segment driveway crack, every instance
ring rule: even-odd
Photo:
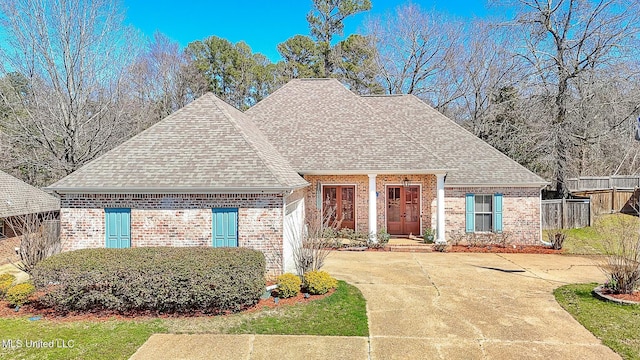
[[[438,287],[433,280],[429,274],[416,257],[415,253],[412,253],[412,257],[413,259],[419,267],[428,280],[435,289],[438,297],[442,296]]]

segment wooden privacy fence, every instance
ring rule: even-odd
[[[586,227],[591,225],[591,211],[589,199],[558,199],[556,200],[542,200],[541,203],[542,226],[544,230],[555,229],[565,229]]]
[[[575,192],[579,191],[598,190],[618,188],[627,189],[632,189],[640,187],[640,176],[636,175],[632,176],[598,176],[574,178],[567,180],[567,186],[570,191]]]

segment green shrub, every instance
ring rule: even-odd
[[[0,277],[0,299],[2,299],[5,295],[7,291],[11,286],[16,279],[15,275],[9,274],[1,274]]]
[[[30,283],[22,283],[14,286],[8,289],[6,293],[6,299],[10,305],[15,306],[21,306],[25,304],[28,300],[31,295],[35,292],[35,287]]]
[[[281,298],[287,298],[295,296],[299,293],[302,282],[299,276],[291,273],[286,273],[277,277],[278,291],[278,296]]]
[[[324,271],[310,271],[304,274],[304,283],[305,287],[310,294],[318,295],[327,293],[331,289],[337,287],[337,280]]]
[[[209,313],[237,311],[257,303],[265,287],[264,277],[266,268],[264,255],[259,251],[243,248],[216,248],[196,247],[188,248],[148,247],[121,249],[85,249],[55,255],[40,262],[34,270],[33,277],[36,288],[46,293],[40,300],[46,305],[63,311],[78,310],[82,311],[105,310],[120,312],[143,311],[174,313],[183,313],[197,310]]]

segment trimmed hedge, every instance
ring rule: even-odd
[[[29,297],[35,292],[35,288],[32,284],[28,283],[22,283],[14,286],[9,289],[6,293],[6,299],[10,305],[15,306],[21,306],[28,302]]]
[[[309,271],[304,274],[304,284],[308,292],[313,295],[321,295],[326,293],[330,290],[337,287],[338,283],[337,280],[324,271]]]
[[[3,298],[7,291],[12,285],[15,282],[16,278],[14,275],[10,274],[0,274],[0,300]]]
[[[182,313],[196,311],[215,313],[241,310],[256,303],[265,289],[264,277],[266,268],[264,255],[259,251],[243,248],[214,248],[198,247],[182,248],[160,247],[119,249],[86,249],[58,254],[48,258],[37,264],[32,275],[36,288],[45,292],[40,302],[62,311],[84,311],[109,310],[118,312],[147,311],[167,313]]]
[[[294,274],[290,273],[281,274],[277,279],[278,288],[277,289],[278,297],[283,298],[287,298],[296,296],[299,294],[302,283],[300,277]]]

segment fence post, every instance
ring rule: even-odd
[[[616,204],[616,187],[612,187],[612,193],[611,191],[612,196],[611,201],[611,213],[614,213],[616,208],[617,208],[615,202]]]
[[[566,203],[566,199],[564,198],[562,198],[561,207],[561,228],[564,229],[565,229],[566,224],[567,220],[567,214]]]

